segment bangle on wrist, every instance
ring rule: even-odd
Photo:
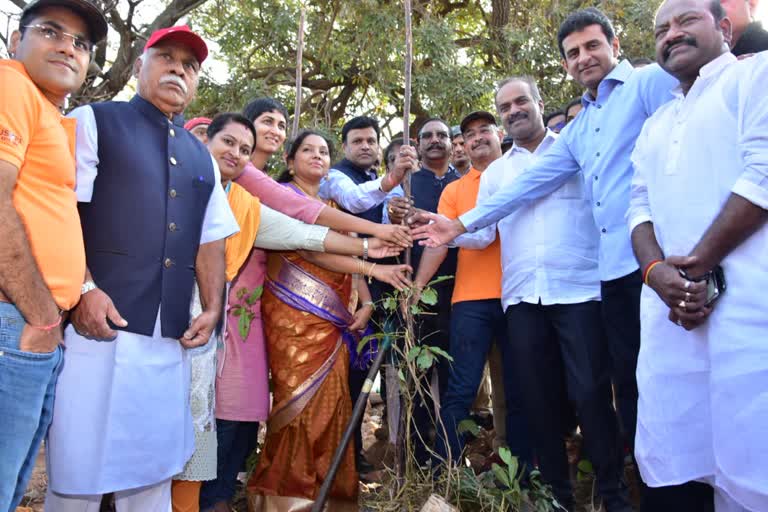
[[[365,301],[361,303],[361,307],[364,307],[369,306],[373,309],[375,309],[375,307],[374,302],[369,300],[370,301]]]
[[[373,272],[374,267],[375,269],[376,264],[375,262],[368,268],[367,272],[368,280],[369,285],[372,282]]]
[[[364,261],[368,259],[369,245],[369,241],[367,237],[363,239],[363,253],[362,257]]]
[[[649,283],[649,277],[652,270],[658,265],[664,262],[662,261],[664,260],[657,259],[652,261],[646,266],[646,267],[643,273],[643,281],[645,284],[650,286]]]

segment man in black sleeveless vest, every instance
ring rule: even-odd
[[[189,403],[190,370],[187,349],[207,343],[220,317],[225,276],[224,239],[239,229],[221,188],[219,171],[206,148],[183,127],[182,112],[195,95],[200,67],[208,52],[204,41],[185,26],[159,30],[151,36],[134,68],[138,81],[138,94],[128,102],[108,102],[81,107],[72,114],[77,120],[77,192],[86,251],[87,270],[80,301],[65,332],[66,362],[58,382],[53,424],[47,445],[49,485],[45,509],[60,512],[97,508],[103,493],[114,492],[118,510],[149,512],[170,510],[170,478],[181,470],[195,447]],[[203,313],[190,320],[190,303],[195,278],[199,284]]]

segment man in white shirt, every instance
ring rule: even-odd
[[[608,511],[631,510],[621,483],[622,463],[617,419],[611,403],[608,350],[602,325],[598,265],[599,235],[595,227],[581,176],[575,174],[551,195],[533,201],[498,222],[475,233],[461,236],[456,241],[460,247],[482,248],[494,241],[498,229],[501,245],[502,271],[502,303],[507,315],[509,346],[515,364],[511,371],[516,376],[543,478],[552,486],[558,501],[570,511],[573,506],[573,495],[563,437],[563,426],[567,419],[560,404],[569,398],[576,410],[598,477],[598,488]],[[508,152],[490,165],[481,177],[478,202],[489,197],[517,178],[553,144],[559,135],[544,127],[542,116],[544,105],[534,80],[529,77],[512,77],[500,83],[495,99],[498,114],[515,143]],[[569,397],[563,396],[563,381]]]
[[[193,452],[194,440],[189,401],[190,371],[188,349],[207,343],[220,317],[225,280],[224,239],[239,230],[221,185],[219,169],[203,144],[183,128],[182,112],[195,96],[201,65],[208,53],[204,41],[184,25],[155,31],[134,68],[138,80],[137,95],[128,102],[105,102],[77,108],[71,115],[77,119],[77,194],[86,252],[87,280],[64,336],[66,359],[58,382],[52,422],[46,445],[49,483],[44,509],[51,512],[98,511],[103,493],[115,492],[116,508],[122,512],[167,512],[171,506],[171,477],[179,473]],[[189,306],[195,279],[199,287],[203,313],[190,319]]]
[[[641,300],[641,345],[637,375],[639,393],[636,455],[644,481],[677,496],[674,501],[648,505],[655,512],[671,510],[768,511],[768,454],[765,437],[768,420],[768,324],[764,295],[768,285],[768,225],[768,95],[764,94],[768,75],[768,53],[739,62],[728,50],[732,27],[719,2],[704,0],[668,0],[658,12],[655,27],[657,61],[680,82],[673,99],[646,121],[632,156],[635,171],[628,216],[635,254],[646,278]],[[721,266],[728,290],[711,272]],[[715,284],[721,293],[716,299]]]

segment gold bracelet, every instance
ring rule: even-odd
[[[373,274],[373,270],[377,263],[374,262],[368,269],[367,276],[368,274],[368,283],[370,284],[372,281]]]

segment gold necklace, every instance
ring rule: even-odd
[[[319,198],[317,196],[312,194],[301,186],[295,179],[291,181],[293,182],[292,183],[309,197],[315,198],[315,199]]]

